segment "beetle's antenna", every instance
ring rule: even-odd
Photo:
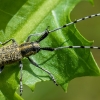
[[[42,50],[53,51],[54,51],[67,48],[78,48],[91,49],[100,49],[100,47],[96,46],[63,46],[61,47],[54,48],[48,47],[39,48]]]
[[[53,30],[49,31],[49,33],[62,29],[72,24],[78,23],[79,22],[83,20],[84,20],[98,16],[100,16],[100,13],[96,14],[95,14],[88,16],[84,17],[74,21],[64,25],[60,27]]]

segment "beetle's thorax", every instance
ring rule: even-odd
[[[19,46],[21,53],[23,57],[27,57],[33,54],[35,54],[40,51],[40,48],[39,43],[35,42],[28,42],[24,43]]]

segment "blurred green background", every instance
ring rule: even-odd
[[[67,93],[65,93],[59,85],[58,87],[52,82],[45,82],[37,83],[36,87],[33,93],[28,87],[24,85],[24,90],[23,95],[22,97],[26,100],[59,100],[100,100],[100,77],[82,77],[80,78],[76,78],[69,82],[69,85]],[[87,39],[91,41],[94,40],[94,44],[92,45],[99,46],[100,46],[99,42],[100,40],[100,16],[98,17],[97,17],[90,19],[81,22],[76,25],[81,34]],[[71,15],[71,20],[73,20],[89,15],[97,13],[100,13],[100,0],[94,0],[94,6],[93,6],[85,0],[82,1],[84,2],[79,3],[72,12]],[[94,57],[98,65],[100,66],[100,51],[98,50],[92,50]]]

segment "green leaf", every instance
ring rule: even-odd
[[[22,1],[18,1],[18,3],[12,0],[10,0],[9,6],[8,6],[7,10],[3,10],[5,2],[3,2],[1,10],[0,9],[1,13],[5,13],[9,18],[6,19],[6,23],[9,21],[6,27],[6,24],[2,25],[0,25],[0,29],[5,29],[5,33],[1,30],[0,33],[0,41],[3,42],[11,38],[14,38],[19,44],[24,42],[29,35],[30,34],[36,33],[40,33],[44,32],[48,25],[49,27],[50,25],[50,30],[54,29],[65,24],[66,23],[70,22],[70,13],[76,5],[78,3],[83,0],[54,0],[56,1],[50,0],[44,0],[46,1],[40,0],[32,0]],[[93,58],[93,57],[89,49],[63,49],[61,50],[52,52],[48,51],[41,51],[35,55],[32,55],[31,58],[40,66],[45,69],[49,71],[54,76],[56,81],[65,91],[67,90],[68,82],[74,78],[84,76],[96,76],[100,75],[100,70],[97,65]],[[70,45],[92,45],[93,42],[91,42],[85,39],[77,30],[74,25],[73,25],[68,26],[68,27],[58,31],[51,33],[50,34],[47,38],[40,43],[41,47],[49,46],[52,47],[56,47]],[[23,100],[16,92],[17,87],[18,89],[20,74],[19,63],[16,62],[16,63],[12,65],[6,66],[5,67],[3,71],[0,75],[0,80],[2,80],[0,83],[0,87],[1,91],[5,97],[9,100],[13,99],[14,100]],[[32,65],[28,60],[28,59],[24,58],[22,61],[24,66],[23,71],[23,84],[25,84],[30,87],[31,90],[34,90],[34,88],[37,82],[46,81],[50,80],[50,79],[49,75],[40,69]],[[12,1],[16,4],[15,9],[12,9]],[[35,36],[30,40],[36,40],[39,36]],[[12,18],[10,16],[12,14],[15,14]],[[7,13],[11,13],[8,11],[13,11],[11,12],[13,13],[9,14]],[[2,21],[4,21],[4,19],[2,16]],[[12,19],[9,22],[10,18]]]

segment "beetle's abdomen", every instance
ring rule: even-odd
[[[15,43],[12,44],[8,46],[4,46],[0,48],[0,66],[13,63],[14,62],[18,61],[23,58],[22,57],[22,56],[17,44]]]

